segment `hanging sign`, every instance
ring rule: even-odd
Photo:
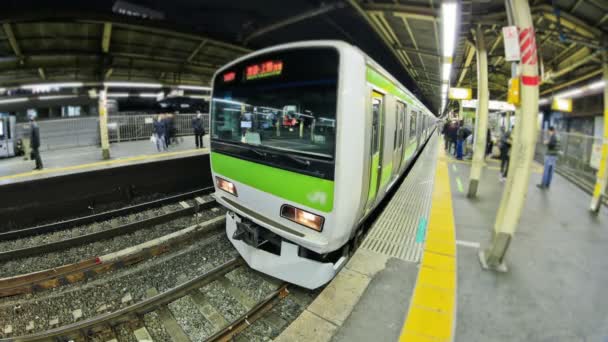
[[[507,62],[518,61],[520,60],[520,51],[518,30],[516,26],[507,26],[502,28],[503,37],[505,53],[505,59]]]

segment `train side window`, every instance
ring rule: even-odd
[[[381,114],[382,100],[381,95],[374,92],[372,98],[372,154],[378,152],[380,146],[378,137],[380,132],[380,119]]]
[[[417,117],[418,113],[414,111],[411,112],[410,121],[410,140],[412,137],[416,137],[416,127]]]
[[[405,127],[405,116],[406,106],[405,104],[401,102],[397,102],[397,115],[398,131],[396,139],[396,149],[397,147],[401,148],[403,145],[404,133]]]

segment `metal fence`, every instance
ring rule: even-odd
[[[41,138],[41,151],[53,150],[86,146],[96,146],[100,145],[99,121],[97,117],[81,117],[77,118],[44,120],[38,121]],[[149,139],[153,130],[153,120],[156,114],[147,114],[125,115],[109,115],[108,122],[109,139],[111,143]],[[173,116],[177,136],[193,135],[192,120],[197,114],[178,114]],[[30,132],[30,123],[18,123],[17,128],[17,138],[29,138]],[[209,114],[203,114],[203,124],[206,132],[209,132]]]
[[[153,122],[155,115],[151,114],[139,114],[137,115],[113,115],[108,117],[108,125],[110,142],[116,142],[149,139],[153,132]],[[173,117],[177,136],[193,135],[192,120],[197,114],[178,114]],[[209,130],[209,114],[203,114],[203,126],[207,133]]]
[[[587,192],[591,193],[594,187],[596,180],[597,167],[599,166],[599,154],[601,151],[602,138],[575,133],[570,133],[558,132],[557,135],[560,147],[560,154],[558,158],[556,171],[575,184],[582,188]],[[548,132],[542,131],[538,139],[535,154],[535,159],[542,164],[544,160],[544,154],[546,149],[544,142],[548,137]]]

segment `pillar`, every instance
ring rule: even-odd
[[[491,269],[506,271],[504,259],[513,235],[516,230],[527,195],[537,135],[536,124],[538,110],[539,90],[539,83],[535,35],[529,3],[525,0],[507,0],[506,4],[510,22],[518,27],[520,40],[520,50],[521,58],[517,74],[521,81],[520,104],[516,111],[516,129],[512,132],[513,138],[508,178],[503,192],[497,217],[494,227],[494,234],[492,243],[488,248],[479,252],[480,261],[484,269]]]
[[[476,30],[477,75],[478,79],[477,88],[477,96],[478,102],[476,116],[476,122],[473,159],[469,179],[469,184],[467,197],[472,198],[476,197],[478,185],[480,180],[485,159],[487,131],[488,113],[489,98],[488,81],[488,72],[487,53],[482,29],[479,25]]]
[[[99,115],[100,139],[101,140],[102,158],[105,160],[110,159],[110,154],[109,141],[107,121],[107,91],[104,89],[99,92],[98,103],[99,111],[98,109]]]
[[[599,213],[600,208],[602,205],[602,196],[606,196],[606,187],[608,179],[608,103],[608,53],[605,49],[603,52],[603,78],[606,83],[604,87],[604,94],[603,98],[604,106],[604,120],[603,139],[600,165],[597,173],[597,177],[590,206],[590,211],[596,214]]]

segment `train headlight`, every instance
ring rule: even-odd
[[[216,183],[217,187],[233,195],[238,197],[237,192],[235,185],[231,182],[224,179],[216,176]]]
[[[324,217],[302,210],[289,205],[283,205],[281,208],[281,216],[287,219],[297,223],[311,229],[321,232],[323,227],[324,221]]]

